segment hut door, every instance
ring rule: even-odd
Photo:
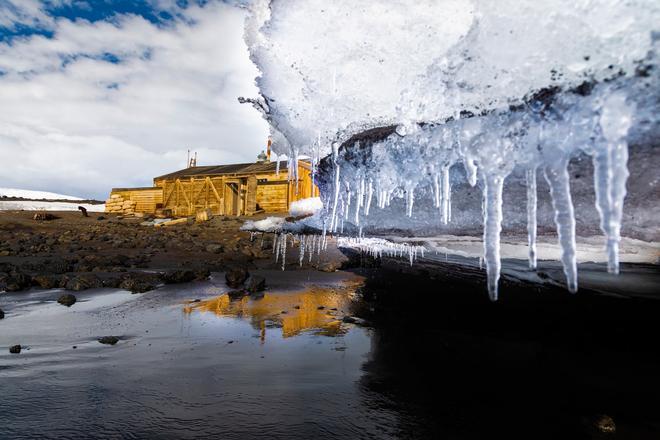
[[[239,187],[238,183],[232,182],[226,183],[225,200],[225,211],[226,215],[233,215],[237,216],[240,215],[239,208],[240,196]]]

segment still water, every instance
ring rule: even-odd
[[[71,309],[57,304],[58,291],[0,294],[0,306],[7,315],[0,323],[0,439],[78,438],[349,439],[659,439],[660,434],[660,353],[657,342],[660,301],[566,292],[539,293],[526,287],[508,287],[506,297],[493,304],[467,276],[459,283],[380,272],[366,280],[352,274],[293,271],[263,271],[269,287],[262,297],[230,300],[221,273],[207,282],[165,287],[142,295],[113,290],[80,293]],[[344,323],[341,319],[358,311],[374,321],[372,329]],[[616,421],[616,433],[603,433],[594,428],[604,415]],[[108,335],[121,337],[115,346],[101,345],[96,339]],[[20,355],[9,354],[8,347],[18,343],[25,348]]]
[[[221,275],[209,282],[180,286],[169,286],[142,295],[110,290],[80,293],[77,303],[69,309],[56,303],[59,292],[47,291],[1,296],[0,305],[8,316],[0,322],[0,437],[9,439],[30,438],[338,438],[385,438],[397,436],[397,414],[384,397],[365,388],[361,383],[364,363],[369,361],[373,336],[370,329],[340,322],[349,310],[359,279],[352,275],[266,272],[269,288],[262,298],[229,301]],[[120,336],[120,342],[114,346],[101,345],[96,338],[106,335]],[[10,355],[6,347],[19,343],[25,348],[20,355]]]

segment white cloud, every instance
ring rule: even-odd
[[[138,16],[119,16],[113,23],[58,19],[52,22],[53,38],[34,36],[0,46],[0,105],[0,185],[71,193],[87,197],[104,197],[112,186],[150,185],[152,177],[184,167],[187,148],[198,151],[201,164],[252,161],[263,147],[268,130],[265,123],[251,107],[238,104],[236,98],[242,95],[253,96],[258,93],[252,81],[258,72],[249,60],[242,38],[244,11],[234,7],[216,3],[185,9],[186,19],[161,28]],[[108,53],[122,60],[116,64],[107,61]]]
[[[10,29],[15,29],[15,25],[21,25],[40,28],[52,28],[54,20],[43,11],[43,3],[39,0],[0,0],[0,26]]]

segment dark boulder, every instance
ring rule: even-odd
[[[132,292],[133,293],[143,293],[155,289],[161,282],[161,275],[152,273],[138,272],[130,272],[122,276],[122,277],[118,287]]]
[[[225,275],[226,283],[229,287],[236,288],[241,287],[247,279],[249,275],[248,271],[244,268],[233,268],[228,270]]]
[[[0,310],[0,319],[4,319],[5,315],[3,310],[1,308]]]
[[[9,352],[12,354],[18,354],[20,353],[22,349],[21,345],[14,345],[9,348]]]
[[[69,307],[76,303],[77,299],[74,295],[70,294],[64,294],[59,297],[57,302],[68,307]]]
[[[34,285],[40,287],[44,289],[51,289],[59,287],[61,280],[60,276],[45,274],[41,274],[33,277],[32,281]]]
[[[109,345],[115,345],[119,340],[119,338],[115,336],[104,336],[98,339],[98,343]]]
[[[34,214],[33,219],[33,220],[40,221],[47,221],[59,219],[59,217],[49,213],[45,212],[41,212]]]
[[[174,284],[190,282],[196,279],[196,274],[191,270],[183,269],[181,270],[174,270],[166,272],[161,276],[162,281],[167,284]]]
[[[245,288],[248,292],[253,293],[259,292],[265,290],[266,286],[266,282],[264,277],[256,275],[251,275],[245,282]]]
[[[8,274],[4,273],[0,273],[0,290],[3,290],[7,292],[16,292],[28,289],[32,286],[32,278],[28,275],[24,274],[20,272],[12,272]]]
[[[209,279],[209,278],[211,274],[210,270],[206,269],[199,269],[194,272],[195,274],[195,281],[203,281]]]
[[[119,288],[123,280],[116,276],[109,276],[111,277],[104,278],[102,282],[103,283],[103,287],[112,288]]]
[[[67,290],[80,291],[89,289],[102,287],[103,285],[102,281],[95,275],[90,273],[78,275],[67,281],[65,286]]]
[[[148,281],[143,279],[127,278],[120,282],[119,288],[129,291],[133,293],[143,293],[151,290],[155,290],[156,286]]]

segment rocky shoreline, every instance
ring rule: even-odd
[[[5,237],[0,244],[0,291],[13,292],[25,291],[33,287],[45,289],[59,288],[76,291],[102,287],[119,288],[136,293],[146,292],[164,284],[181,283],[207,279],[211,272],[221,272],[233,268],[269,268],[274,265],[272,248],[273,238],[272,234],[255,235],[240,230],[243,219],[232,217],[216,217],[200,224],[193,221],[169,227],[144,226],[142,218],[107,216],[82,217],[79,213],[57,213],[57,219],[49,221],[36,221],[30,212],[1,212],[0,217],[0,232]],[[343,257],[339,252],[330,251],[323,261],[318,261],[310,266],[323,270],[335,270]],[[299,267],[292,261],[291,269]]]

